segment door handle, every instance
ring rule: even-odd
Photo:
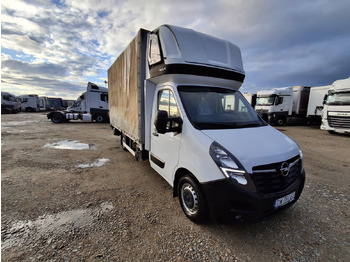
[[[152,136],[157,136],[158,138],[159,134],[156,132],[151,133],[154,135]]]

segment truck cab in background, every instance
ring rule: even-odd
[[[95,121],[99,123],[108,122],[109,118],[108,111],[109,113],[108,98],[108,89],[103,87],[98,86],[94,83],[88,82],[87,91],[82,93],[74,103],[64,111],[59,111],[51,112],[46,116],[50,119],[55,123],[68,122],[66,121],[72,120]]]
[[[22,95],[18,97],[21,99],[21,111],[31,112],[35,112],[39,111],[40,107],[40,103],[38,95],[31,94],[29,95]]]
[[[306,115],[309,95],[310,91],[310,87],[298,86],[291,87],[275,88],[271,90],[265,90],[257,92],[257,99],[255,109],[258,114],[269,124],[275,124],[280,126],[284,125],[288,122],[298,123],[299,122],[301,123],[306,121]]]
[[[15,95],[12,94],[7,92],[1,92],[1,112],[2,114],[7,113],[16,113],[20,112],[21,108],[21,104],[20,99],[16,98]]]
[[[350,78],[338,80],[333,83],[329,89],[328,94],[325,96],[323,112],[322,113],[322,123],[320,128],[323,130],[327,130],[331,133],[350,133]]]

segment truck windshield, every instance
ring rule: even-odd
[[[268,97],[258,97],[257,96],[256,105],[265,106],[265,105],[268,106],[273,105],[275,100],[275,96],[272,96]]]
[[[194,126],[198,129],[229,129],[238,128],[257,127],[266,125],[263,120],[261,120],[257,114],[240,92],[221,88],[211,87],[185,86],[179,86],[178,88],[181,100],[187,115]]]
[[[350,105],[350,92],[343,92],[341,93],[333,93],[327,96],[326,104],[331,105]]]

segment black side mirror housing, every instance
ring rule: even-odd
[[[166,132],[166,128],[168,120],[168,115],[167,111],[161,110],[160,109],[157,113],[156,117],[154,121],[155,129],[156,127],[157,132],[161,134],[165,134]]]
[[[323,106],[325,104],[328,97],[328,93],[327,95],[326,93],[323,99]]]
[[[159,110],[154,121],[154,124],[156,129],[158,133],[163,134],[167,133],[168,132],[174,132],[181,133],[182,129],[182,120],[180,117],[170,118],[169,119],[167,111],[161,110]]]

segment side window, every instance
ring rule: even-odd
[[[9,96],[5,95],[3,97],[4,100],[9,101],[10,101],[10,100]]]
[[[101,101],[108,102],[108,94],[102,94],[100,95]]]
[[[159,92],[158,99],[158,110],[163,110],[168,112],[168,116],[171,117],[178,117],[180,116],[177,104],[175,98],[173,94],[170,90],[163,90]]]
[[[148,59],[149,65],[153,65],[161,61],[161,56],[159,43],[157,34],[150,34],[149,39],[149,50]]]

